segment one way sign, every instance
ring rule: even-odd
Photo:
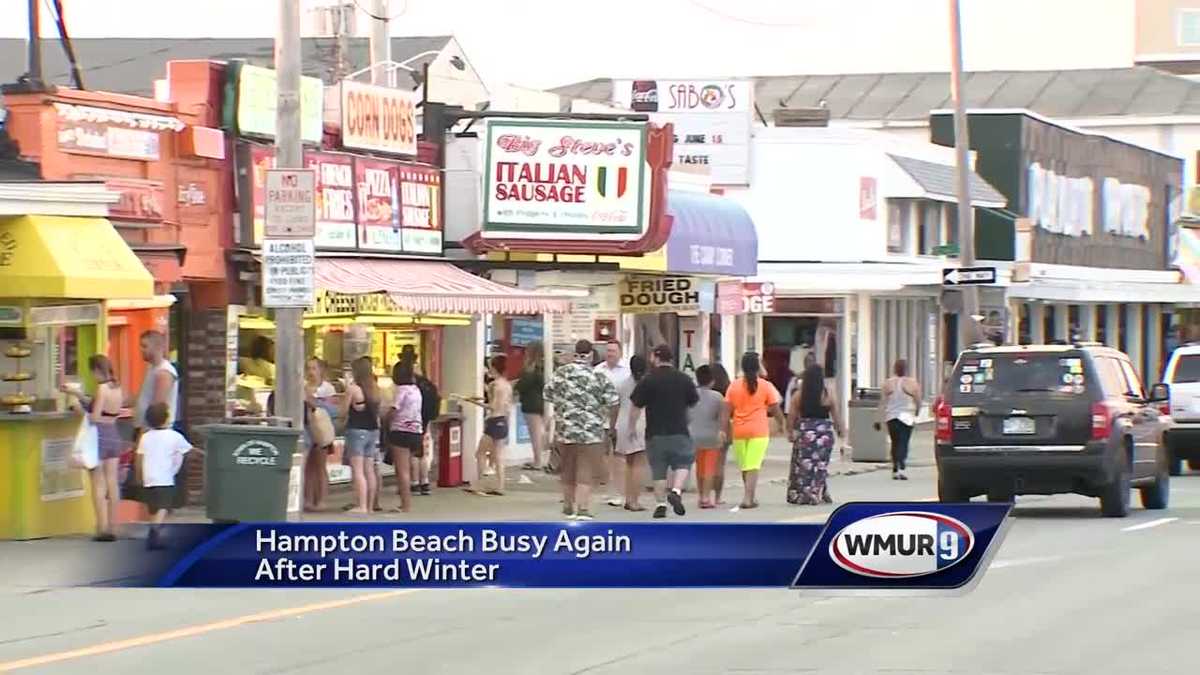
[[[997,270],[993,267],[973,267],[969,268],[943,268],[943,285],[953,286],[958,285],[984,285],[995,284],[997,280]]]

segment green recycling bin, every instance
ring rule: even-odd
[[[296,428],[258,424],[208,424],[197,429],[207,437],[205,458],[206,466],[205,494],[207,517],[216,522],[267,521],[286,520],[290,473],[300,433]]]

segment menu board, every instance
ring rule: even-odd
[[[305,165],[314,171],[316,176],[316,208],[317,216],[315,245],[320,248],[356,248],[356,228],[354,162],[353,156],[316,152],[305,152]]]
[[[403,251],[401,231],[401,211],[399,197],[398,164],[391,162],[358,159],[355,163],[355,170],[359,215],[359,247],[363,249],[399,252]]]

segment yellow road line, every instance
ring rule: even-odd
[[[254,623],[294,617],[305,614],[330,610],[370,602],[388,599],[416,592],[415,588],[363,595],[342,599],[287,608],[276,609],[188,627],[121,640],[105,642],[82,648],[0,663],[0,672],[6,672],[110,653],[153,644],[201,635]]]

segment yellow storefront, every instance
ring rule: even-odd
[[[86,472],[73,467],[70,460],[81,419],[79,414],[70,410],[58,387],[67,382],[79,383],[88,391],[95,389],[86,364],[91,355],[105,351],[107,336],[104,302],[108,299],[153,297],[153,279],[110,223],[103,218],[44,215],[8,215],[0,208],[0,525],[0,539],[26,539],[91,532],[95,524]]]

